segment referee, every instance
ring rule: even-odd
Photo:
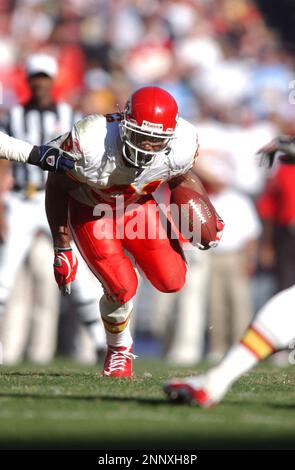
[[[5,239],[0,250],[0,316],[4,311],[18,272],[31,249],[35,247],[36,235],[49,232],[44,206],[46,173],[37,166],[29,165],[21,165],[14,163],[11,168],[13,177],[13,187],[6,197]],[[29,345],[29,358],[36,362],[47,362],[52,359],[55,351],[58,316],[58,297],[51,271],[52,259],[52,249],[49,242],[44,237],[38,240],[42,247],[38,252],[37,283],[34,290],[34,303],[25,319],[20,317],[15,309],[9,309],[5,316],[3,330],[4,362],[14,363],[22,360],[28,334],[30,330],[32,340]],[[43,54],[35,54],[28,57],[26,64],[26,72],[31,94],[29,101],[23,105],[16,105],[8,112],[6,121],[2,130],[13,137],[24,140],[39,146],[70,130],[74,122],[81,118],[67,103],[55,103],[52,96],[53,83],[58,71],[57,64],[53,57]],[[85,268],[77,278],[72,297],[79,315],[87,326],[99,353],[104,341],[101,335],[101,326],[98,322],[99,315],[97,302],[100,287],[92,283],[91,274]]]

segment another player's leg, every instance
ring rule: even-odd
[[[28,345],[26,357],[30,361],[41,364],[49,363],[54,358],[57,342],[59,311],[59,297],[55,282],[52,273],[51,259],[52,257],[52,248],[50,240],[44,233],[34,239],[32,250],[30,250],[28,261],[28,270],[27,274],[31,279],[34,291],[33,301],[30,306],[30,340]]]
[[[233,346],[219,365],[211,369],[206,373],[198,376],[182,379],[173,379],[167,382],[164,386],[164,391],[171,400],[177,402],[193,402],[203,407],[210,407],[220,402],[230,387],[239,377],[252,368],[258,363],[272,354],[279,350],[287,348],[295,336],[295,318],[294,314],[295,292],[295,285],[290,288],[281,292],[275,296],[260,310],[251,324],[245,333],[239,344]]]
[[[7,202],[8,207],[6,224],[7,230],[5,241],[1,246],[0,269],[0,315],[4,312],[6,303],[12,288],[14,284],[17,272],[24,260],[28,252],[35,233],[35,229],[34,218],[32,218],[33,208],[29,201],[24,203],[22,199],[12,194],[9,194]],[[31,222],[29,225],[28,220]]]
[[[70,208],[70,224],[74,239],[80,252],[90,269],[103,285],[105,293],[100,302],[100,308],[105,330],[108,349],[104,365],[103,375],[115,377],[130,377],[132,373],[132,340],[129,328],[129,322],[132,309],[132,299],[136,292],[137,286],[137,276],[130,260],[124,253],[121,240],[117,239],[114,232],[113,219],[98,219],[92,216],[92,209],[84,206],[81,208],[79,204],[72,201]],[[105,238],[97,235],[105,233]]]
[[[72,247],[75,251],[79,265],[76,278],[72,286],[72,290],[70,298],[71,305],[77,314],[80,321],[87,331],[95,350],[97,362],[103,361],[106,353],[106,342],[105,333],[99,310],[99,300],[103,293],[103,290],[100,284],[91,272],[82,258],[79,252],[72,242]]]
[[[6,224],[7,230],[5,240],[0,249],[0,317],[3,322],[1,333],[1,338],[3,345],[3,350],[4,362],[9,363],[14,363],[21,360],[27,339],[28,330],[27,328],[30,318],[30,310],[23,309],[23,315],[17,315],[13,308],[13,302],[10,304],[9,309],[5,312],[7,303],[9,297],[13,292],[18,272],[28,252],[33,240],[36,230],[37,223],[34,211],[34,205],[29,201],[25,201],[18,195],[11,193],[7,199],[7,215]],[[6,317],[1,318],[4,313]]]

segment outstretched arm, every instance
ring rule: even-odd
[[[4,159],[10,161],[25,163],[29,163],[29,160],[34,146],[22,140],[11,137],[3,132],[0,132],[0,159]]]
[[[66,171],[71,169],[74,167],[75,161],[71,155],[58,148],[47,145],[34,146],[25,141],[11,137],[0,131],[0,159],[22,163],[27,163],[41,167],[45,171]]]

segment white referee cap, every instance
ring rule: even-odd
[[[39,73],[43,73],[47,75],[53,79],[57,74],[58,70],[57,62],[54,57],[44,54],[39,53],[35,54],[29,56],[26,61],[25,67],[27,75],[30,76],[35,75]]]

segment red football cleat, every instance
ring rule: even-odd
[[[105,357],[104,367],[102,375],[112,377],[132,377],[132,370],[133,360],[136,356],[132,353],[133,349],[132,346],[127,348],[122,346],[120,347],[109,346],[107,352],[106,359]]]
[[[180,379],[174,379],[169,381],[164,385],[163,389],[170,401],[177,403],[181,403],[196,404],[204,408],[211,408],[216,404],[209,395],[208,392],[201,387],[195,387],[184,379],[183,381]]]

